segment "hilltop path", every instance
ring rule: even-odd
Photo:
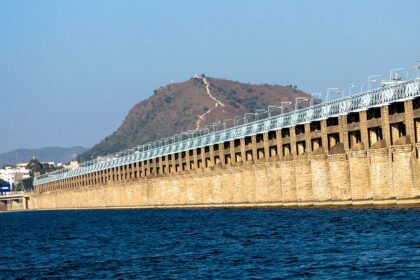
[[[206,115],[210,113],[211,111],[219,106],[225,107],[224,103],[214,97],[211,93],[208,81],[207,80],[205,77],[202,77],[204,83],[206,87],[206,92],[209,97],[210,98],[216,102],[214,108],[211,108],[206,112],[198,117],[196,124],[196,129],[194,130],[198,130],[200,128],[200,124],[202,120],[204,120]]]

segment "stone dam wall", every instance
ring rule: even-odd
[[[420,161],[416,156],[420,146],[417,146],[417,151],[410,145],[393,146],[391,150],[386,148],[356,151],[338,154],[304,155],[290,160],[278,160],[274,157],[269,161],[252,162],[226,167],[216,166],[210,169],[202,169],[164,177],[133,179],[122,182],[114,182],[76,188],[60,189],[33,195],[30,200],[30,209],[46,209],[131,207],[135,208],[162,207],[189,207],[274,206],[344,205],[395,204],[420,203]]]
[[[28,209],[99,208],[118,207],[196,207],[273,206],[340,205],[388,204],[420,204],[420,96],[384,105],[289,127],[285,127],[223,142],[137,161],[129,162],[72,176],[46,181],[37,184],[29,200]]]

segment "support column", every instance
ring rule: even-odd
[[[186,170],[189,170],[187,171],[191,170],[190,165],[190,157],[189,152],[191,151],[187,150],[185,153],[187,154],[185,154],[186,164]]]
[[[224,167],[226,163],[225,162],[225,152],[224,143],[220,143],[219,146],[219,157],[221,164],[222,167]]]
[[[369,139],[371,144],[373,144],[377,142],[378,141],[378,137],[375,131],[374,130],[370,130],[368,133],[369,135]]]
[[[344,148],[346,152],[347,151],[349,150],[349,143],[348,132],[347,119],[347,115],[342,115],[344,116],[339,116],[339,121],[340,133],[339,131],[340,142],[344,144]]]
[[[310,127],[310,123],[305,123],[304,126],[305,136],[305,140],[306,150],[305,148],[306,154],[311,154],[313,150],[312,147],[312,143]]]
[[[413,104],[413,100],[406,100],[404,103],[405,115],[405,119],[406,133],[410,138],[410,143],[415,143],[415,134],[414,119]]]
[[[269,137],[268,132],[264,132],[266,133],[263,133],[263,141],[264,151],[264,155],[265,161],[268,161],[270,157],[269,139]]]
[[[296,142],[296,127],[292,127],[289,129],[290,133],[290,141],[291,151],[290,151],[292,155],[296,156],[298,155],[297,151]]]
[[[201,168],[205,168],[206,166],[206,160],[207,162],[205,151],[205,147],[201,147]]]
[[[387,146],[391,146],[391,136],[390,132],[389,115],[389,109],[388,105],[386,105],[381,107],[381,124],[383,140],[385,140]]]
[[[214,167],[215,165],[214,147],[214,145],[210,145],[209,148],[210,164],[209,168],[210,167]]]
[[[153,158],[152,160],[152,164],[151,168],[152,170],[151,174],[152,176],[156,176],[156,166],[157,166],[156,162],[156,158]]]
[[[329,149],[328,146],[327,123],[326,119],[320,121],[321,127],[321,134],[322,146],[325,152],[327,153]]]
[[[367,124],[367,112],[365,111],[361,111],[360,113],[359,111],[360,126],[361,142],[364,143],[365,147],[368,148],[369,146],[369,138]]]
[[[176,162],[178,166],[178,172],[181,171],[183,171],[183,163],[182,152],[178,152],[178,160]]]
[[[176,173],[176,164],[175,157],[175,153],[171,155],[171,165],[172,173]]]
[[[163,157],[159,157],[159,174],[157,175],[163,174],[163,173],[164,158]]]
[[[252,155],[253,160],[256,161],[258,157],[257,154],[257,150],[256,135],[252,135],[251,138]]]
[[[241,158],[242,162],[245,162],[246,160],[246,151],[245,142],[245,138],[241,138],[240,140],[240,144]]]
[[[277,147],[278,159],[282,159],[284,155],[283,156],[282,147],[282,140],[281,129],[277,130],[276,131],[276,141]]]
[[[416,143],[420,142],[420,119],[416,119],[415,122],[416,139]]]
[[[197,148],[193,149],[193,169],[196,170],[197,170],[198,166],[198,161]]]
[[[139,160],[137,163],[137,169],[136,167],[137,171],[137,178],[140,178],[141,176],[141,163]],[[113,172],[110,173],[111,177],[111,181],[112,180],[112,176]]]
[[[230,142],[230,149],[229,147],[230,151],[231,163],[232,164],[236,163],[236,157],[235,146],[235,142],[236,141],[232,140]]]
[[[399,138],[400,133],[399,129],[398,124],[395,123],[390,125],[391,135],[391,139],[392,145],[395,145],[396,140]]]
[[[163,173],[168,174],[169,174],[169,167],[170,163],[168,157],[168,155],[165,155],[165,172]]]

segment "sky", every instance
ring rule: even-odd
[[[292,84],[309,93],[324,92],[330,87],[346,88],[351,83],[366,82],[369,75],[378,74],[389,75],[389,70],[397,67],[413,68],[420,59],[420,1],[416,0],[335,0],[300,0],[280,1],[258,0],[166,1],[162,0],[146,1],[86,1],[32,1],[0,0],[0,152],[21,148],[37,148],[49,146],[68,147],[78,145],[91,147],[117,129],[132,106],[152,95],[154,90],[169,83],[187,80],[196,73],[251,83]]]

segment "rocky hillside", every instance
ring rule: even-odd
[[[80,156],[79,160],[85,160],[149,142],[159,138],[167,137],[180,132],[204,127],[205,125],[242,115],[246,112],[253,112],[257,109],[266,109],[268,105],[279,105],[283,101],[294,101],[297,96],[309,97],[308,95],[292,86],[269,85],[265,84],[258,85],[242,83],[228,80],[200,76],[188,80],[184,82],[171,84],[154,91],[153,95],[149,98],[136,104],[130,111],[120,127],[111,135],[104,139],[90,150]]]

